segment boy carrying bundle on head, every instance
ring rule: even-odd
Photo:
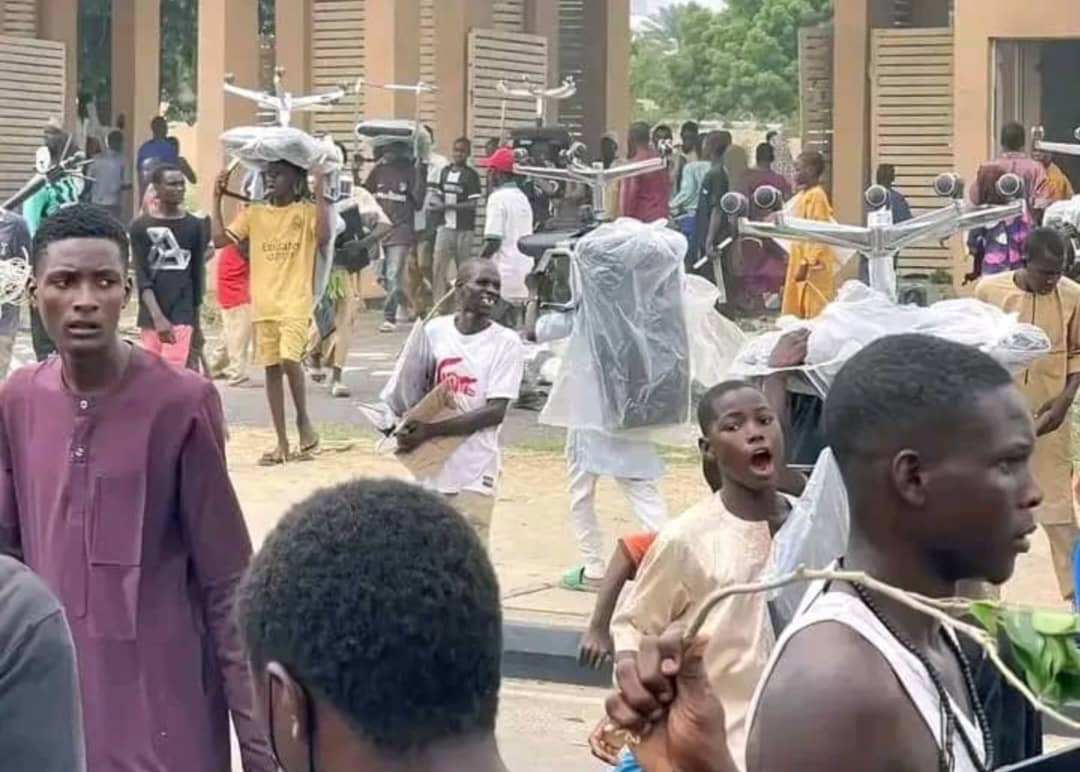
[[[314,170],[314,201],[308,190],[306,171],[286,161],[275,161],[268,165],[265,175],[269,193],[266,201],[255,203],[241,211],[226,229],[221,205],[233,169],[222,170],[217,179],[212,216],[212,235],[215,248],[247,241],[251,268],[250,291],[253,316],[255,357],[266,370],[266,391],[277,440],[277,447],[264,453],[258,464],[265,466],[279,465],[289,460],[307,460],[318,447],[319,439],[307,411],[304,373],[301,363],[306,345],[313,304],[313,277],[318,249],[329,242],[333,234],[330,205],[324,194],[325,175],[319,167]],[[287,377],[293,400],[299,434],[299,454],[291,453],[285,421],[284,381]]]

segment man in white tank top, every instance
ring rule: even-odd
[[[878,340],[853,357],[836,378],[826,404],[824,420],[827,439],[840,465],[851,508],[851,532],[844,568],[864,572],[899,588],[934,597],[953,597],[959,580],[982,578],[998,585],[1008,579],[1035,526],[1034,511],[1042,499],[1029,465],[1035,439],[1032,419],[1009,374],[989,357],[971,348],[928,336],[902,335]],[[750,772],[942,772],[975,772],[995,767],[989,729],[977,697],[970,666],[953,637],[934,620],[878,595],[844,584],[810,587],[799,614],[779,640],[750,710],[746,769]],[[621,674],[620,693],[609,699],[609,716],[637,731],[663,725],[646,743],[679,758],[682,738],[702,734],[676,705],[665,724],[657,723],[671,699],[674,665],[651,656],[655,666]],[[693,766],[703,772],[729,772],[732,760],[720,758],[711,766]]]

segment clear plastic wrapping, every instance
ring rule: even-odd
[[[432,149],[432,141],[427,131],[417,131],[417,125],[414,121],[399,119],[371,119],[360,122],[355,129],[357,136],[364,140],[375,151],[396,143],[407,145],[410,155],[417,155],[421,161],[428,162]]]
[[[792,572],[801,566],[812,569],[824,569],[845,554],[850,527],[849,511],[845,490],[838,466],[830,450],[826,448],[820,455],[805,489],[793,507],[786,521],[774,538],[764,580],[774,579]],[[792,619],[809,584],[798,583],[770,592],[774,612],[785,625]]]
[[[779,319],[778,328],[749,340],[736,357],[730,373],[734,377],[757,377],[774,372],[767,364],[769,355],[780,335],[789,330],[804,327],[810,329],[806,365],[800,368],[825,393],[845,361],[870,342],[886,335],[906,333],[922,333],[973,346],[989,354],[1012,372],[1018,372],[1049,352],[1050,342],[1044,332],[1035,326],[1020,322],[1016,316],[973,298],[944,300],[927,307],[897,305],[884,295],[859,282],[851,281],[842,286],[835,301],[829,304],[819,316],[810,320],[799,320],[788,317]]]
[[[577,305],[573,329],[549,398],[539,421],[550,425],[622,433],[639,433],[684,424],[689,419],[691,377],[690,350],[683,296],[683,262],[687,247],[686,237],[661,225],[641,223],[632,219],[623,219],[598,227],[578,241],[572,263],[572,282]]]
[[[380,400],[387,405],[393,414],[400,417],[417,404],[431,391],[434,385],[435,365],[435,357],[424,329],[426,323],[422,320],[418,320],[413,327],[397,359],[392,373],[380,394]]]
[[[746,334],[732,321],[724,316],[717,310],[716,305],[722,296],[720,289],[704,278],[696,275],[686,275],[683,293],[690,353],[691,376],[695,385],[706,389],[724,380],[735,357],[747,340]]]
[[[321,166],[325,172],[330,173],[341,168],[342,161],[340,152],[330,137],[317,139],[297,128],[272,126],[244,126],[230,129],[220,136],[225,154],[235,157],[247,168],[264,172],[270,162],[285,161],[309,171]]]

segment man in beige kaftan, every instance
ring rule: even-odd
[[[1038,440],[1031,466],[1045,497],[1035,514],[1050,543],[1053,564],[1063,598],[1073,598],[1073,552],[1079,535],[1073,501],[1072,484],[1073,457],[1071,448],[1072,406],[1080,381],[1080,284],[1062,276],[1065,265],[1065,242],[1054,229],[1039,228],[1032,231],[1024,246],[1025,266],[1018,271],[999,274],[982,279],[976,289],[977,298],[1019,316],[1019,320],[1040,327],[1051,340],[1051,352],[1017,375],[1016,381],[1035,417]]]

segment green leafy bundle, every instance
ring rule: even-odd
[[[1073,613],[1068,612],[1013,608],[991,601],[976,601],[970,605],[970,613],[995,640],[1003,630],[1017,661],[1023,670],[1026,683],[1039,698],[1049,704],[1059,706],[1080,701],[1080,645],[1076,642],[1080,630],[1080,617]]]

